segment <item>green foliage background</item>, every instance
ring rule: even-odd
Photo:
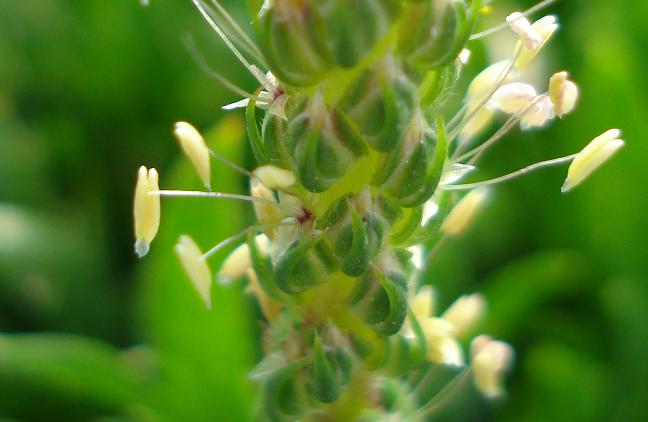
[[[240,285],[215,289],[213,312],[201,308],[172,254],[172,246],[180,233],[190,233],[205,248],[250,222],[250,209],[242,205],[169,199],[163,203],[163,226],[150,257],[136,263],[132,252],[131,199],[137,167],[142,164],[160,169],[163,187],[199,188],[199,182],[177,151],[170,129],[175,120],[187,119],[208,130],[211,146],[238,162],[252,163],[237,112],[223,121],[220,106],[237,99],[199,69],[183,45],[183,36],[190,33],[211,64],[249,90],[255,86],[185,0],[157,0],[144,9],[137,0],[100,1],[56,0],[21,1],[0,0],[0,420],[81,420],[114,421],[247,420],[251,418],[253,389],[245,375],[258,359],[261,330],[257,310]],[[641,0],[564,0],[553,8],[564,26],[547,53],[549,71],[568,69],[582,88],[582,100],[573,116],[530,134],[510,136],[486,158],[481,176],[494,176],[538,160],[578,150],[591,138],[609,127],[622,127],[628,145],[612,162],[571,195],[559,194],[565,169],[549,170],[497,188],[495,199],[466,236],[447,245],[430,267],[428,279],[440,289],[442,306],[464,291],[485,291],[491,306],[482,329],[514,344],[519,355],[509,385],[510,397],[479,420],[646,420],[648,416],[648,266],[647,124],[648,108],[648,3]],[[224,167],[216,168],[215,189],[245,193],[245,182]],[[228,1],[228,7],[245,22],[242,2]],[[516,7],[497,0],[495,7]]]

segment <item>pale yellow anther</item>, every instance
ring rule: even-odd
[[[135,244],[135,252],[140,258],[144,256],[148,253],[150,244],[155,237],[158,231],[160,223],[160,199],[159,195],[151,193],[159,191],[159,179],[157,171],[153,168],[148,171],[146,167],[142,166],[139,170],[135,193],[133,209],[135,232],[136,241]]]
[[[466,334],[475,327],[475,325],[483,318],[486,308],[486,302],[483,296],[479,294],[463,295],[458,299],[446,310],[441,317],[452,325],[455,337],[461,337]]]
[[[557,17],[550,15],[542,18],[532,24],[531,29],[540,36],[541,42],[534,48],[529,48],[520,41],[516,44],[515,51],[520,51],[515,62],[515,68],[519,70],[526,68],[536,55],[540,52],[558,28]]]
[[[515,82],[501,86],[493,95],[491,102],[493,105],[503,112],[511,114],[515,114],[520,112],[527,108],[537,96],[537,93],[534,87],[525,83]]]
[[[496,341],[487,336],[479,336],[472,341],[471,345],[472,367],[475,386],[485,397],[492,399],[500,397],[504,394],[503,381],[503,376],[510,368],[512,364],[514,356],[514,352],[512,347],[506,343],[500,341]]]
[[[529,108],[525,108],[524,112],[520,117],[520,125],[523,130],[542,126],[555,117],[554,106],[548,95],[543,95],[533,100]]]
[[[290,171],[271,165],[266,165],[258,168],[254,171],[255,176],[260,180],[263,185],[270,189],[285,189],[290,187],[295,184],[296,180],[295,175]]]
[[[471,82],[468,89],[468,96],[474,98],[487,94],[494,89],[501,80],[504,82],[512,77],[510,73],[505,78],[504,76],[508,67],[510,66],[509,60],[504,60],[495,63],[489,66],[479,73]]]
[[[192,238],[186,235],[182,235],[179,240],[174,249],[193,287],[209,310],[211,307],[211,293],[212,279],[211,272],[207,263],[202,257],[202,252]]]
[[[195,127],[186,122],[177,122],[174,127],[174,134],[186,156],[188,157],[195,169],[204,185],[210,190],[211,188],[211,176],[210,155],[209,150],[202,136]]]
[[[441,364],[460,367],[465,365],[463,351],[459,343],[452,334],[453,328],[450,323],[440,318],[433,317],[420,320],[419,323],[427,341],[428,351],[427,359],[431,362]]]
[[[421,287],[411,301],[410,308],[412,312],[418,320],[423,320],[431,317],[434,312],[436,294],[434,288],[431,286],[428,285]]]
[[[531,24],[523,14],[519,12],[515,12],[506,17],[506,21],[512,30],[514,32],[519,36],[520,40],[526,48],[531,49],[537,48],[543,40],[537,32],[533,28]]]
[[[576,104],[579,94],[578,86],[573,82],[568,79],[568,73],[564,71],[555,73],[550,79],[549,88],[549,94],[554,107],[554,111],[559,118],[572,111]]]
[[[472,221],[477,213],[488,197],[488,190],[484,188],[477,188],[468,193],[452,210],[448,215],[440,228],[441,232],[450,236],[458,235],[466,229]]]
[[[561,189],[562,192],[567,192],[580,184],[597,169],[610,159],[620,148],[624,146],[624,141],[618,138],[621,134],[620,130],[616,129],[611,129],[600,135],[593,140],[580,152],[576,156],[573,160],[569,168],[567,177]]]
[[[252,261],[249,247],[247,243],[240,244],[240,246],[233,250],[223,263],[217,277],[220,282],[226,284],[241,277],[245,276],[248,269],[252,268]],[[257,247],[262,255],[267,255],[270,243],[268,237],[262,234],[255,236],[255,240]]]
[[[256,178],[251,178],[250,183],[250,188],[251,196],[255,198],[263,199],[268,201],[272,201],[275,205],[262,202],[254,202],[253,205],[256,216],[258,221],[263,224],[271,224],[280,222],[283,217],[282,213],[272,191],[265,186]]]

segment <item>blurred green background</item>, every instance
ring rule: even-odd
[[[183,40],[189,34],[211,64],[247,90],[255,85],[202,21],[188,0],[159,0],[144,8],[138,0],[34,0],[21,2],[0,0],[0,420],[83,420],[112,421],[249,420],[253,411],[253,390],[245,375],[259,358],[259,312],[240,285],[215,290],[213,312],[202,309],[173,256],[172,246],[180,233],[189,233],[205,248],[250,222],[249,206],[188,200],[164,200],[162,229],[149,257],[137,263],[132,252],[131,201],[137,167],[142,164],[160,169],[162,187],[199,188],[199,182],[178,152],[170,130],[174,121],[187,119],[206,131],[212,147],[240,163],[252,166],[238,112],[224,119],[219,107],[237,98],[198,68]],[[641,0],[564,0],[550,9],[559,15],[563,26],[544,57],[547,72],[567,69],[582,88],[582,100],[573,115],[542,130],[509,137],[486,157],[481,176],[494,176],[543,159],[577,151],[593,137],[611,127],[622,127],[628,146],[588,182],[567,196],[558,191],[566,169],[550,169],[497,188],[495,198],[467,235],[448,244],[430,268],[429,280],[439,288],[442,305],[466,291],[484,291],[490,302],[489,315],[481,329],[513,343],[518,354],[507,398],[481,419],[543,421],[648,420],[648,213],[647,177],[648,139],[648,3]],[[245,182],[226,168],[216,166],[215,189],[245,193]],[[223,1],[242,23],[247,19],[243,2]],[[497,0],[494,7],[509,11],[516,5]]]

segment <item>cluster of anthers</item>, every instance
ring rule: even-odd
[[[469,85],[463,105],[445,126],[448,144],[453,146],[445,162],[436,193],[424,204],[421,227],[440,214],[440,195],[452,191],[468,191],[444,216],[436,228],[440,238],[455,236],[463,231],[488,197],[487,187],[501,183],[540,168],[570,163],[562,191],[567,192],[581,183],[623,146],[619,130],[612,129],[595,138],[581,151],[575,154],[536,163],[504,176],[477,182],[458,184],[460,179],[476,169],[476,164],[485,151],[518,126],[523,130],[541,127],[556,117],[562,118],[573,110],[579,97],[579,90],[566,71],[555,73],[548,81],[546,90],[540,94],[533,85],[521,81],[526,68],[559,28],[555,16],[546,16],[532,23],[526,17],[552,2],[545,1],[526,12],[509,14],[504,25],[470,36],[478,39],[507,27],[517,35],[518,41],[509,59],[491,65],[476,76]],[[252,171],[245,170],[209,149],[200,133],[190,123],[178,122],[173,130],[182,150],[192,163],[207,191],[160,190],[156,169],[140,168],[135,195],[134,208],[136,242],[135,251],[139,257],[146,255],[160,225],[160,197],[198,197],[248,201],[253,204],[258,223],[216,245],[204,253],[188,235],[181,236],[175,250],[193,286],[207,306],[211,306],[212,273],[207,263],[208,259],[224,248],[247,237],[251,239],[239,246],[225,259],[216,278],[224,283],[247,276],[265,318],[272,323],[287,306],[276,299],[276,286],[265,286],[254,261],[267,256],[272,272],[280,259],[305,232],[317,239],[322,236],[317,220],[323,213],[312,206],[311,194],[300,185],[300,175],[272,164],[265,164]],[[434,316],[434,291],[428,286],[418,288],[410,281],[407,315],[400,331],[405,338],[416,337],[419,331],[425,335],[427,360],[433,363],[464,367],[465,359],[460,342],[480,318],[486,307],[484,299],[478,293],[461,297],[440,316]],[[276,118],[286,120],[286,108],[293,91],[269,72],[265,73],[246,60],[214,16],[219,17],[255,57],[256,48],[216,1],[214,14],[202,1],[194,1],[199,10],[240,61],[262,85],[256,93],[249,94],[217,75],[229,87],[245,96],[244,100],[222,107],[227,110],[255,105]],[[512,363],[513,351],[509,345],[482,335],[472,339],[470,358],[474,384],[485,396],[494,398],[503,395],[502,376]],[[250,195],[211,192],[211,158],[221,160],[250,179]],[[419,243],[408,246],[415,275],[423,268],[431,251]],[[498,112],[507,115],[506,121],[493,135],[479,143],[474,141],[496,119]],[[316,94],[303,113],[317,117],[326,114],[324,100]],[[352,203],[359,214],[372,205],[370,192],[359,192]],[[464,48],[454,64],[460,69],[468,60],[471,52]],[[376,252],[382,266],[394,257]],[[261,9],[262,15],[274,6],[268,0]],[[324,131],[329,123],[326,115],[321,123]],[[418,126],[412,124],[409,130],[415,132]],[[279,287],[285,292],[294,287]]]

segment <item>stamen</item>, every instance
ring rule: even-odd
[[[219,251],[225,247],[242,238],[252,231],[261,231],[275,228],[285,226],[297,225],[298,223],[294,222],[283,222],[271,224],[251,226],[232,236],[222,241],[201,256],[200,260],[204,261],[208,259]]]
[[[264,203],[270,205],[276,205],[275,202],[268,200],[245,195],[216,192],[193,191],[173,190],[161,190],[157,191],[152,191],[147,194],[151,195],[155,195],[167,197],[182,197],[205,198],[210,198],[234,200],[243,201]]]
[[[440,189],[447,190],[465,190],[502,183],[539,169],[563,164],[572,161],[578,154],[573,154],[568,156],[567,156],[545,161],[539,162],[503,176],[479,182],[467,184],[441,186]]]
[[[203,1],[201,0],[192,0],[192,1],[199,11],[203,17],[208,23],[212,28],[219,36],[230,50],[243,65],[249,70],[251,65],[245,58],[211,16],[207,11]]]
[[[463,118],[459,124],[459,121],[470,105],[470,101],[466,102],[448,124],[447,127],[450,128],[450,133],[449,141],[452,142],[461,131],[462,127],[466,125],[477,114],[481,107],[485,106],[495,93],[502,85],[513,69],[514,65],[523,50],[518,48],[513,58],[511,58],[507,65],[500,75],[495,85],[488,94],[482,98],[474,109]],[[453,128],[452,126],[458,126]]]
[[[209,152],[210,155],[219,160],[228,166],[232,169],[239,173],[249,177],[254,177],[253,173],[237,165],[215,151],[214,151],[210,149]]]
[[[231,26],[239,35],[243,43],[247,44],[248,48],[256,55],[260,58],[262,55],[254,42],[247,34],[229,14],[226,9],[222,6],[218,0],[211,0],[211,1],[219,12],[223,15],[225,19]]]
[[[452,160],[454,162],[461,162],[469,158],[474,157],[466,164],[470,165],[474,165],[479,159],[482,153],[503,137],[510,132],[521,119],[525,115],[529,112],[546,93],[539,95],[530,102],[529,105],[520,112],[511,116],[498,131],[497,131],[487,140],[472,150]]]
[[[218,81],[231,91],[243,97],[250,98],[252,94],[244,90],[210,67],[203,55],[198,50],[192,37],[187,35],[184,39],[185,44],[190,54],[201,70]]]
[[[470,38],[471,41],[480,39],[498,32],[509,27],[509,23],[505,22],[503,23],[491,28],[472,35]],[[528,9],[521,13],[523,16],[527,17],[540,11],[550,6],[560,0],[545,0]]]

